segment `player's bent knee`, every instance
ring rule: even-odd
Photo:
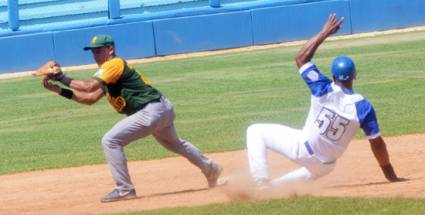
[[[106,134],[102,137],[102,138],[101,142],[103,147],[109,148],[113,148],[119,146],[121,146],[122,145],[120,141],[119,141],[115,138],[114,138],[110,135],[108,133]]]
[[[107,147],[110,146],[111,140],[110,142],[110,138],[106,135],[105,134],[102,138],[101,142],[103,147]]]
[[[261,124],[254,124],[250,125],[247,129],[246,134],[247,132],[247,136],[258,135],[262,132],[260,132],[261,130],[261,126],[262,128]]]

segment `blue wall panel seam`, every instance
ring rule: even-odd
[[[52,44],[53,56],[53,60],[57,61],[56,50],[55,52],[56,48],[56,42],[54,34],[56,34],[52,32],[51,34],[52,40]]]
[[[253,10],[249,10],[250,18],[250,22],[251,38],[251,46],[252,46],[255,44],[254,41],[255,43],[254,38],[254,31],[253,27],[254,29],[253,20]]]
[[[349,11],[348,9],[350,24],[350,34],[353,34],[353,31],[352,20],[353,22],[352,17],[351,2],[353,0],[348,0],[348,7]]]
[[[154,56],[158,56],[157,46],[157,42],[155,30],[154,23],[153,21],[150,21],[152,30],[153,40]]]

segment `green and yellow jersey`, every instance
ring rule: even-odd
[[[156,89],[152,87],[140,73],[133,68],[127,65],[127,62],[121,58],[115,57],[102,65],[98,71],[94,74],[94,78],[100,81],[104,84],[104,90],[106,93],[110,104],[120,113],[130,115],[138,111],[144,107],[150,102],[155,100],[159,100],[162,94]]]

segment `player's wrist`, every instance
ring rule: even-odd
[[[322,40],[324,40],[331,34],[327,31],[324,30],[319,33],[319,38]]]
[[[73,79],[66,76],[65,75],[63,72],[58,72],[60,73],[56,73],[55,76],[56,80],[69,87],[71,82]]]
[[[68,89],[62,88],[61,89],[61,90],[59,94],[60,95],[68,99],[72,99],[73,95],[73,91]]]

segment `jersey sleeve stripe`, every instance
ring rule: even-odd
[[[308,62],[301,67],[299,71],[301,76],[309,88],[313,96],[319,97],[333,91],[333,89],[331,85],[332,81],[322,74],[312,62]]]
[[[374,139],[382,135],[381,134],[379,131],[378,133],[375,133],[377,134],[367,136],[368,139]]]
[[[304,64],[299,70],[299,74],[301,74],[305,71],[309,69],[311,67],[315,65],[311,62],[308,62]]]

